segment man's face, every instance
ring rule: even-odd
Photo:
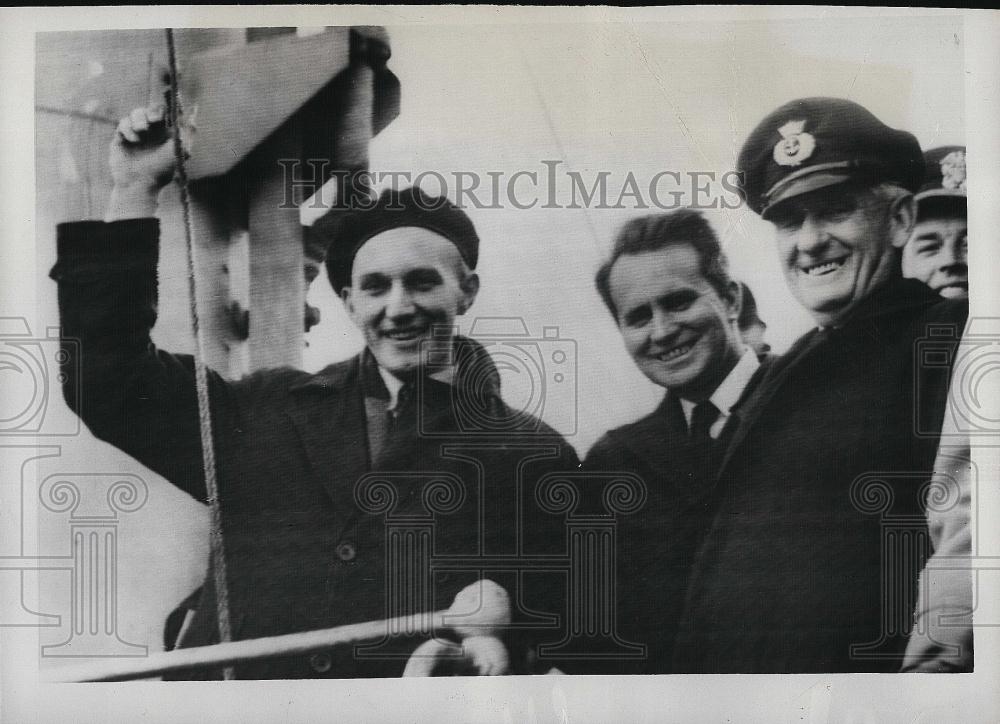
[[[903,251],[902,269],[904,277],[918,279],[946,298],[968,298],[967,237],[967,220],[964,214],[956,215],[918,218],[913,234]]]
[[[383,232],[371,238],[360,248],[354,260],[350,287],[343,289],[342,295],[351,319],[364,335],[367,345],[380,365],[393,374],[404,375],[416,371],[421,363],[421,351],[432,340],[440,344],[441,334],[431,335],[434,327],[453,328],[455,318],[465,313],[474,300],[478,289],[478,279],[474,273],[462,278],[461,257],[456,247],[443,236],[419,227],[400,227]]]
[[[684,244],[635,255],[623,255],[613,265],[609,279],[610,295],[617,309],[617,320],[626,348],[640,370],[652,381],[687,399],[698,401],[710,396],[737,362],[742,349],[735,322],[739,312],[738,288],[735,282],[725,299],[701,273],[699,255],[691,245]]]
[[[881,200],[870,190],[841,185],[823,188],[782,201],[769,212],[769,220],[775,224],[779,257],[789,289],[802,305],[808,309],[817,323],[826,326],[840,323],[857,304],[894,273],[896,250],[905,244],[912,220],[912,201],[908,196],[894,203]]]

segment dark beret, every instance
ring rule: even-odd
[[[924,155],[925,165],[925,174],[923,182],[916,196],[918,202],[925,198],[946,197],[967,197],[966,160],[966,148],[962,146],[944,146],[928,150]]]
[[[443,197],[431,197],[415,186],[401,190],[390,189],[383,192],[371,207],[352,211],[332,210],[315,222],[308,235],[326,242],[326,270],[332,286],[337,293],[350,284],[353,261],[358,251],[366,241],[383,232],[402,227],[421,227],[439,234],[454,244],[469,268],[474,269],[478,261],[479,239],[472,222],[465,212]]]
[[[830,185],[851,181],[873,185],[883,182],[894,182],[911,191],[917,191],[923,179],[924,163],[919,144],[913,135],[887,126],[862,106],[844,99],[815,97],[795,100],[785,104],[763,119],[748,137],[738,157],[737,169],[741,176],[741,189],[744,199],[751,209],[766,218],[768,210],[780,201]]]

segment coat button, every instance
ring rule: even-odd
[[[354,545],[348,542],[343,542],[337,546],[336,551],[337,556],[343,561],[347,562],[352,560],[356,557],[357,553]]]
[[[318,653],[313,655],[309,659],[310,667],[316,672],[321,674],[326,673],[332,668],[332,661],[330,655],[326,653]]]

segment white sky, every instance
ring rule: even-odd
[[[544,179],[543,160],[560,160],[559,173],[578,171],[590,184],[599,171],[608,171],[611,205],[630,171],[644,190],[656,172],[709,171],[719,176],[732,169],[742,140],[764,115],[789,99],[813,95],[843,96],[863,104],[889,125],[912,131],[925,147],[964,142],[962,25],[939,17],[888,18],[680,23],[388,27],[393,51],[389,66],[402,82],[401,114],[371,145],[371,168],[375,171],[437,172],[446,176],[454,199],[454,172],[503,172],[505,181],[518,170],[536,171]],[[574,395],[551,395],[542,416],[568,434],[575,416],[578,433],[570,439],[582,454],[604,430],[631,420],[653,408],[663,393],[635,371],[593,287],[593,275],[618,226],[633,216],[657,211],[637,209],[626,199],[627,209],[468,209],[482,239],[479,272],[483,283],[480,298],[463,321],[463,332],[475,316],[520,316],[534,336],[550,325],[576,344],[578,366],[575,414],[568,406]],[[786,291],[771,243],[771,227],[746,210],[707,212],[722,237],[735,276],[751,284],[776,351],[781,351],[810,326],[810,319]],[[360,350],[361,340],[325,283],[316,283],[309,300],[323,309],[323,321],[310,335],[305,364],[312,370]],[[505,389],[516,397],[525,387],[513,372],[505,376]],[[439,183],[431,176],[424,184],[431,193],[439,192]],[[568,200],[569,182],[560,185],[560,202]],[[528,199],[530,185],[525,181],[516,188]],[[660,189],[677,189],[668,178]]]

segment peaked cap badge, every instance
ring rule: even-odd
[[[942,179],[942,188],[952,190],[957,190],[966,191],[966,155],[964,151],[958,150],[950,153],[940,160],[940,164]]]
[[[804,131],[806,121],[789,121],[777,130],[783,139],[774,146],[773,157],[776,163],[782,166],[797,166],[810,157],[815,149],[816,145],[815,138],[810,134]]]

